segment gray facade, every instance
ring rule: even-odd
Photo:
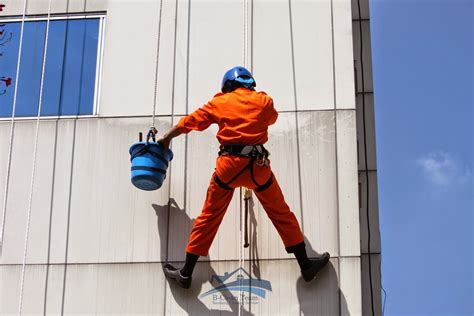
[[[378,227],[377,178],[368,3],[361,0],[360,18],[357,0],[279,1],[247,0],[248,24],[244,27],[244,1],[163,1],[160,20],[160,1],[80,0],[52,0],[52,13],[105,14],[97,113],[83,117],[42,118],[40,122],[24,280],[22,275],[35,138],[36,118],[18,118],[14,119],[11,164],[9,154],[11,120],[0,120],[0,193],[7,190],[5,216],[0,265],[0,314],[17,314],[22,300],[22,313],[153,314],[199,315],[236,313],[278,315],[364,315],[381,315],[380,288],[380,239]],[[255,197],[250,206],[250,247],[243,251],[240,226],[243,203],[237,190],[208,256],[200,259],[196,269],[192,288],[187,291],[171,286],[162,275],[161,264],[166,261],[183,262],[184,248],[194,219],[200,212],[217,155],[216,126],[175,139],[171,147],[175,155],[162,188],[152,192],[139,191],[130,184],[130,164],[128,150],[140,131],[146,131],[152,122],[153,106],[156,102],[156,127],[162,133],[184,115],[193,111],[218,92],[222,74],[230,67],[244,63],[244,46],[259,89],[271,95],[280,114],[277,122],[269,131],[272,167],[290,206],[300,222],[312,255],[326,251],[331,253],[331,264],[311,283],[302,282],[296,260],[286,253],[278,234]],[[245,269],[254,280],[267,280],[272,286],[261,296],[245,293],[243,304],[233,300],[240,295],[203,295],[217,286],[211,279],[239,269],[242,255]],[[45,15],[48,10],[48,0],[29,0],[27,15]],[[23,1],[7,0],[2,19],[23,14]],[[155,78],[158,37],[160,41],[155,101]],[[370,221],[370,252],[368,245],[367,213]]]

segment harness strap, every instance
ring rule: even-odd
[[[226,190],[230,190],[233,188],[231,188],[224,183],[217,175],[216,173],[214,176],[214,181],[222,188]]]
[[[273,182],[273,173],[271,173],[270,178],[262,185],[261,185],[257,182],[255,178],[253,168],[253,164],[252,166],[251,164],[250,169],[251,178],[253,182],[257,187],[254,191],[259,192],[263,191],[269,187]]]
[[[146,152],[158,159],[166,165],[167,168],[169,166],[169,162],[161,155],[155,152],[148,150],[147,144],[139,150],[130,157],[131,161],[136,157],[141,155]]]
[[[269,187],[273,182],[273,173],[271,174],[269,179],[262,185],[258,184],[258,183],[255,178],[253,168],[253,162],[257,159],[254,157],[252,157],[247,165],[233,177],[230,181],[226,182],[223,182],[215,173],[214,177],[214,181],[222,188],[226,190],[231,190],[232,188],[228,186],[234,181],[242,174],[247,170],[251,171],[250,172],[252,181],[257,187],[254,191],[259,192],[263,191]]]
[[[231,155],[245,157],[259,156],[263,156],[267,158],[269,156],[269,152],[265,148],[263,145],[251,145],[229,144],[224,144],[220,146],[219,155]]]
[[[229,181],[225,184],[227,185],[231,183],[237,179],[240,175],[244,173],[247,169],[251,168],[252,165],[256,158],[252,157],[247,165],[240,171]]]
[[[244,172],[251,167],[256,158],[252,157],[247,165],[235,175],[232,179],[225,183],[215,174],[214,179],[216,183],[224,189],[227,190],[231,190],[231,189],[228,185],[234,181]]]
[[[267,181],[267,182],[260,186],[255,189],[256,192],[261,192],[265,190],[270,187],[273,183],[273,172],[270,177]]]

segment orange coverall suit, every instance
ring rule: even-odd
[[[220,144],[261,145],[267,142],[268,138],[267,132],[268,126],[274,124],[278,116],[277,112],[274,108],[272,98],[264,93],[243,88],[239,88],[226,94],[219,93],[209,102],[194,112],[180,120],[177,125],[180,132],[187,133],[193,130],[203,131],[214,123],[218,124],[219,130],[216,136]],[[203,208],[201,213],[196,219],[185,252],[201,256],[207,256],[220,224],[231,200],[235,188],[243,186],[252,189],[257,189],[256,185],[251,178],[250,171],[246,170],[225,189],[215,182],[214,174],[225,183],[229,181],[249,164],[251,158],[231,155],[221,155],[217,159],[215,172],[212,176]],[[285,201],[283,194],[271,170],[270,165],[260,166],[256,162],[252,165],[255,181],[261,185],[273,177],[271,185],[262,191],[255,191],[256,195],[279,234],[286,248],[302,243],[304,238],[296,218]]]

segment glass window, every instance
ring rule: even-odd
[[[60,19],[56,18],[50,21],[43,88],[41,116],[88,115],[95,114],[98,59],[100,52],[101,25],[103,18],[80,18]],[[37,116],[39,103],[41,76],[47,25],[46,20],[27,20],[24,25],[16,107],[14,117],[20,117]],[[21,21],[5,22],[0,21],[0,66],[0,117],[12,117],[17,64],[19,52],[21,28]]]

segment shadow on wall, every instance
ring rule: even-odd
[[[260,263],[258,249],[258,239],[257,220],[255,214],[253,197],[249,199],[249,222],[248,233],[250,238],[249,243],[250,252],[249,256],[250,260],[249,261],[251,273],[258,279],[262,278],[261,277],[260,268]]]
[[[332,299],[340,300],[339,309],[336,315],[342,315],[340,316],[350,315],[345,297],[343,293],[340,289],[337,283],[338,278],[337,273],[333,265],[329,264],[325,269],[320,272],[312,282],[305,282],[301,276],[298,279],[296,283],[297,296],[299,302],[300,314],[309,315],[314,315],[317,311],[317,315],[332,315],[334,311],[330,310],[324,310],[323,308],[315,306],[315,300],[313,296],[319,294],[325,297],[324,293],[329,290],[333,291],[340,296],[337,298],[329,298]],[[305,241],[308,257],[313,258],[320,256],[320,254],[314,250],[306,237],[305,236]]]
[[[175,301],[187,314],[192,315],[210,314],[212,311],[224,315],[228,314],[233,315],[238,313],[238,305],[227,302],[232,311],[216,310],[208,308],[199,298],[203,284],[209,280],[209,275],[215,275],[217,274],[211,266],[210,262],[211,258],[206,256],[206,261],[200,260],[196,266],[193,276],[192,285],[190,289],[182,289],[173,282],[168,282],[172,295]],[[167,228],[168,216],[173,216],[178,217],[178,222],[183,223],[183,226],[193,228],[194,220],[189,217],[184,210],[180,209],[175,200],[171,198],[166,205],[152,205],[158,218],[157,224],[161,247],[162,266],[167,261],[168,251],[167,239],[168,241]],[[184,242],[176,247],[182,249],[184,255],[186,243]],[[227,295],[222,295],[226,298],[233,295],[228,291]],[[243,315],[251,315],[244,312]],[[186,232],[188,236],[190,232]]]
[[[335,289],[334,293],[339,295],[340,303],[340,310],[336,311],[337,315],[349,315],[347,303],[343,293],[339,288],[337,282],[338,278],[334,266],[330,264],[322,271],[318,275],[312,282],[305,282],[301,276],[297,279],[296,286],[297,296],[299,304],[300,315],[333,315],[331,310],[326,310],[322,307],[318,307],[314,295],[319,293],[324,295],[329,289]],[[253,275],[260,279],[260,263],[258,251],[258,237],[257,222],[254,208],[255,204],[252,196],[249,205],[249,213],[250,259],[249,265]],[[305,236],[305,241],[308,257],[313,258],[319,257],[321,255],[313,249],[311,244]],[[249,311],[251,311],[252,305],[248,303]],[[330,305],[323,301],[323,304]]]
[[[336,310],[337,315],[349,315],[346,301],[343,293],[339,290],[337,282],[337,273],[332,265],[328,265],[318,276],[317,280],[307,283],[300,276],[296,283],[296,292],[299,304],[300,314],[309,315],[332,315],[333,309],[327,310],[331,303],[321,299],[315,299],[315,295],[319,294],[323,297],[331,296],[327,291],[335,292],[331,300],[341,301],[340,310]],[[193,275],[193,282],[191,288],[187,290],[181,288],[170,282],[169,287],[174,301],[189,315],[199,315],[215,313],[226,315],[233,315],[238,314],[239,305],[235,301],[230,302],[228,298],[234,295],[227,289],[221,291],[228,303],[223,306],[229,306],[231,311],[210,308],[199,299],[203,284],[209,281],[211,275],[217,275],[210,262],[211,258],[206,256],[205,261],[200,258]],[[184,210],[180,209],[175,200],[171,198],[167,205],[152,205],[157,216],[157,225],[161,246],[161,260],[166,263],[168,255],[168,231],[167,226],[170,216],[175,217],[172,222],[182,222],[184,227],[192,228],[194,222]],[[255,214],[253,198],[249,204],[249,226],[250,260],[246,261],[252,274],[255,278],[260,279],[260,262],[258,250],[257,222]],[[259,311],[253,311],[254,307],[250,303],[243,306],[242,315],[253,315]],[[312,248],[310,243],[305,239],[309,257],[315,257],[319,254]],[[182,243],[175,246],[182,250],[184,255],[186,240],[182,239]],[[164,313],[170,313],[166,309]]]

